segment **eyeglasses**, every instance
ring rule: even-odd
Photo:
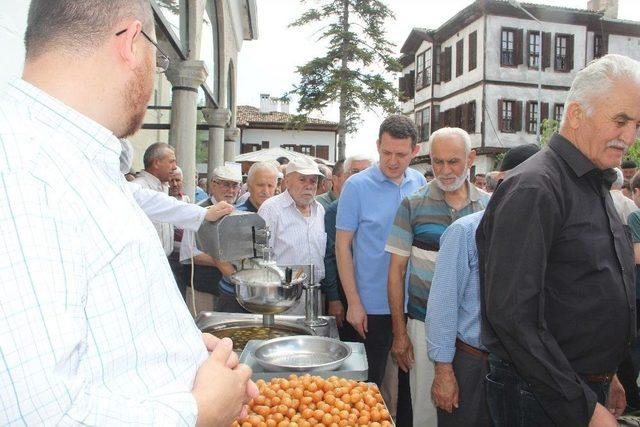
[[[142,35],[156,48],[156,73],[160,74],[166,72],[170,64],[169,56],[165,54],[155,41],[150,38],[142,29],[141,31]],[[128,29],[124,29],[114,34],[117,36],[124,34]]]
[[[227,189],[235,189],[239,187],[240,185],[239,183],[228,181],[224,181],[214,180],[213,182]]]

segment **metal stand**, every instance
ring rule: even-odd
[[[305,295],[305,317],[304,324],[311,327],[319,327],[328,325],[328,321],[318,317],[319,309],[320,284],[315,283],[314,272],[314,266],[310,264],[309,283],[304,285]]]
[[[274,315],[272,314],[264,314],[263,317],[263,326],[266,327],[270,327],[274,326],[275,322]]]

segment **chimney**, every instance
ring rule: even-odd
[[[287,114],[289,114],[289,102],[283,101],[281,101],[280,104],[280,112]]]
[[[273,98],[269,98],[269,108],[268,112],[278,112],[278,102],[277,100]]]
[[[262,114],[266,114],[270,112],[270,95],[268,94],[260,94],[260,107],[259,112]]]
[[[603,12],[605,17],[615,19],[617,19],[618,15],[618,0],[588,0],[587,5],[587,9],[591,11],[599,12]]]

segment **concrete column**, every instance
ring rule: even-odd
[[[171,66],[165,74],[172,85],[172,97],[171,116],[169,136],[169,143],[175,148],[178,165],[182,168],[184,177],[184,191],[193,201],[195,192],[196,154],[197,110],[197,89],[206,80],[207,72],[204,62],[197,60],[187,60]]]
[[[235,127],[225,129],[224,135],[225,139],[224,146],[224,157],[225,161],[231,161],[233,162],[237,154],[236,150],[237,142],[239,138],[240,134],[240,129]]]
[[[214,168],[223,165],[225,160],[224,151],[225,153],[225,127],[229,120],[230,113],[228,109],[224,108],[207,108],[202,109],[203,115],[209,126],[208,155],[208,168],[207,175],[210,181]]]

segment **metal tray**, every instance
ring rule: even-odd
[[[340,367],[351,354],[351,347],[336,339],[316,336],[301,335],[271,339],[266,341],[253,350],[253,356],[264,369],[274,371],[309,372],[334,370]]]

